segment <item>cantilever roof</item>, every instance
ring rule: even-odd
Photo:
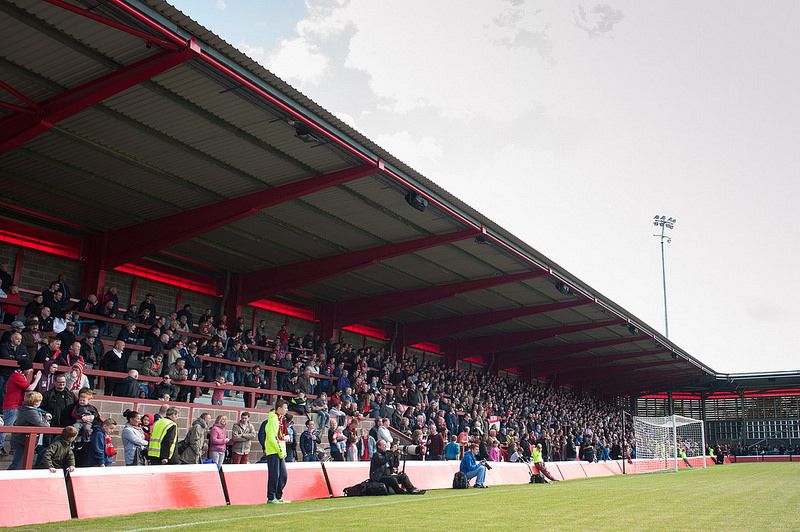
[[[72,223],[68,226],[0,206],[0,215],[97,242],[105,235],[129,235],[125,228],[140,228],[163,246],[139,245],[148,260],[220,279],[227,271],[244,279],[243,294],[278,298],[353,315],[353,301],[373,310],[374,322],[392,331],[412,323],[418,337],[465,357],[482,355],[498,368],[517,368],[534,376],[558,374],[559,381],[610,392],[633,392],[709,382],[715,373],[631,314],[480,213],[405,164],[206,29],[161,0],[92,2],[51,0],[47,3],[19,1],[0,4],[0,79],[18,92],[0,91],[0,132],[0,166],[3,187],[11,202]],[[222,210],[225,201],[367,165],[372,173],[338,181],[215,225],[204,215]],[[118,77],[103,101],[75,110],[64,94],[104,76]],[[58,116],[36,133],[11,127],[26,113],[48,113],[63,103]],[[535,277],[464,291],[464,283],[538,271]],[[415,291],[460,285],[451,295],[413,299]],[[413,209],[404,198],[410,190],[431,202],[424,212]],[[158,70],[127,87],[138,61]],[[175,215],[206,206],[203,216],[178,222]],[[381,306],[376,297],[388,294],[407,305]],[[309,128],[317,141],[305,142],[297,136],[299,126]],[[265,288],[270,277],[284,281],[286,289]],[[325,277],[320,268],[345,264]],[[559,281],[572,288],[568,295],[555,288]],[[459,235],[443,243],[435,239],[450,233]],[[156,229],[145,223],[165,219]],[[463,319],[461,326],[440,320]],[[388,249],[401,242],[405,252]],[[524,312],[519,309],[539,306],[539,311]]]

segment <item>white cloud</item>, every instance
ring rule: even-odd
[[[267,65],[270,70],[280,77],[290,82],[294,81],[303,84],[315,85],[319,83],[328,69],[329,59],[320,51],[319,47],[302,37],[292,39],[282,40],[277,49],[272,52],[267,60]]]
[[[236,46],[239,50],[263,66],[266,66],[267,62],[267,55],[264,47],[250,45],[250,44],[244,41],[239,41]]]
[[[425,167],[441,158],[443,152],[442,147],[434,136],[427,136],[415,137],[407,131],[401,131],[396,133],[377,135],[376,140],[377,143],[395,156],[414,167],[420,168]]]
[[[221,11],[226,9],[227,5],[226,0],[216,0],[215,5],[216,9],[221,10]]]
[[[542,71],[549,67],[552,45],[548,37],[548,23],[544,14],[511,5],[504,0],[483,0],[479,2],[411,0],[388,4],[364,0],[355,0],[347,2],[330,1],[311,4],[307,17],[296,26],[302,40],[326,44],[338,37],[347,40],[344,66],[367,73],[371,90],[394,112],[405,113],[418,108],[433,108],[447,117],[465,119],[477,117],[506,117],[512,112],[522,112],[535,108]]]

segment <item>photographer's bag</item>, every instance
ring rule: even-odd
[[[466,476],[463,472],[459,471],[454,474],[453,483],[453,489],[465,489],[469,487],[469,482]]]

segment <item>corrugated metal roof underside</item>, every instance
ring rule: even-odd
[[[80,224],[89,232],[112,230],[324,173],[351,167],[355,158],[331,143],[302,142],[281,112],[198,60],[191,60],[60,122],[54,128],[0,158],[0,166],[11,200]],[[264,209],[250,216],[171,247],[166,251],[203,261],[224,271],[250,272],[464,229],[453,218],[432,207],[421,213],[407,205],[402,187],[386,177],[373,175]],[[0,72],[4,80],[39,102],[132,62],[159,54],[158,47],[149,48],[139,39],[44,3],[18,2],[22,7],[0,4]],[[290,294],[310,303],[333,302],[518,272],[532,266],[512,253],[468,239],[419,251],[306,285]],[[256,75],[286,97],[297,102],[461,210],[549,265],[555,264],[374,144],[269,72],[160,0],[145,2]],[[407,322],[481,313],[564,300],[547,277],[486,288],[387,314],[381,320]],[[605,320],[612,317],[595,304],[525,317],[456,334],[444,339],[461,339]],[[532,349],[625,337],[625,328],[614,326],[566,334],[529,344]],[[644,338],[640,341],[564,357],[566,361],[602,359],[602,355],[654,349],[658,343]],[[100,14],[120,16],[111,6],[94,6]],[[169,256],[158,255],[158,260],[169,263]],[[4,94],[4,101],[21,104]],[[658,376],[660,366],[647,373]]]

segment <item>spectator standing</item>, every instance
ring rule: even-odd
[[[177,409],[173,407],[168,407],[165,412],[165,416],[156,421],[151,430],[151,435],[148,448],[148,458],[153,465],[160,465],[173,464],[177,463],[177,457],[175,451],[177,440],[177,426],[176,421],[178,413]]]
[[[32,363],[30,359],[26,357],[18,360],[18,369],[13,372],[9,378],[6,384],[5,394],[3,398],[3,417],[5,425],[10,426],[14,425],[17,418],[19,408],[23,406],[25,402],[26,393],[35,390],[42,375],[40,370],[34,374]],[[9,453],[12,449],[11,445],[12,435],[6,432],[4,440],[4,449],[5,453]],[[41,402],[41,395],[39,399]]]
[[[314,420],[308,419],[305,424],[305,429],[300,438],[300,447],[302,455],[302,460],[305,462],[318,461],[317,450],[317,446],[319,443],[319,436],[314,429],[315,427]]]
[[[208,449],[208,437],[211,421],[211,414],[207,413],[202,413],[192,424],[184,439],[185,443],[184,449],[180,456],[180,462],[186,464],[197,464],[201,463],[203,457],[207,455]]]
[[[42,396],[39,392],[33,391],[28,391],[24,398],[24,404],[19,407],[15,421],[13,426],[30,426],[49,427],[49,421],[52,416],[48,413],[43,414],[39,407],[42,401]],[[11,438],[11,443],[14,454],[14,456],[8,470],[16,470],[22,468],[25,452],[25,444],[26,434],[14,433]]]
[[[220,467],[223,463],[225,458],[227,444],[229,440],[227,436],[227,423],[228,419],[226,415],[218,415],[216,420],[210,431],[209,446],[209,458]]]
[[[232,434],[231,463],[236,464],[247,464],[249,461],[249,456],[251,449],[252,442],[256,440],[257,434],[255,428],[250,422],[250,414],[247,412],[242,412],[239,421],[232,426]]]
[[[283,434],[281,429],[283,416],[287,413],[288,408],[285,400],[279,399],[276,403],[276,408],[268,416],[264,446],[268,467],[268,504],[283,504],[283,489],[287,481],[287,472],[285,464],[286,448]]]
[[[59,470],[71,472],[75,472],[75,457],[72,449],[72,445],[75,440],[78,433],[77,429],[72,426],[67,426],[57,438],[47,447],[42,456],[41,463],[41,467],[48,469],[51,473],[55,473]]]
[[[123,373],[127,371],[127,362],[124,354],[125,342],[121,340],[116,340],[112,349],[105,354],[100,365],[100,369],[105,371]],[[121,379],[110,377],[106,377],[105,382],[105,395],[113,395],[114,388]]]
[[[145,455],[148,447],[148,443],[141,425],[141,416],[138,411],[130,410],[126,410],[123,414],[127,422],[122,430],[121,437],[123,444],[125,466],[130,466],[145,465]]]
[[[73,423],[72,413],[76,401],[76,397],[67,387],[67,377],[63,372],[55,374],[54,387],[44,394],[41,408],[48,412],[52,415],[51,426],[58,427],[67,427]]]
[[[100,424],[95,426],[92,433],[88,459],[88,465],[91,467],[111,467],[117,452],[113,445],[111,437],[116,431],[117,423],[113,418],[108,418]]]
[[[22,344],[22,338],[21,331],[23,327],[22,323],[17,321],[12,326],[12,331],[7,340],[0,347],[0,359],[9,360],[16,362],[22,358],[28,358],[27,351]],[[14,372],[14,367],[0,366],[0,395],[4,394],[7,381]]]

